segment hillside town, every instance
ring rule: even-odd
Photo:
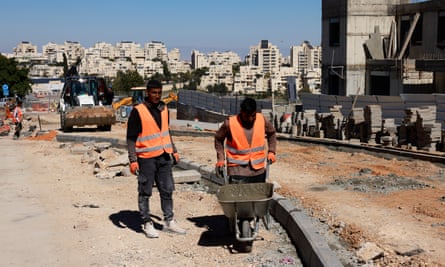
[[[101,76],[111,80],[116,77],[118,71],[126,72],[128,70],[136,71],[143,77],[150,77],[157,73],[164,74],[164,62],[171,74],[185,73],[204,68],[209,69],[202,78],[198,88],[203,90],[210,85],[225,84],[231,94],[251,94],[275,91],[284,92],[289,83],[296,85],[301,90],[305,85],[312,93],[317,93],[320,85],[321,63],[321,47],[312,45],[309,41],[305,41],[300,45],[290,46],[290,57],[283,57],[278,47],[267,40],[261,40],[259,44],[251,46],[249,54],[242,60],[238,54],[230,51],[222,52],[216,51],[206,54],[196,50],[191,51],[190,61],[181,60],[181,50],[174,48],[168,51],[166,44],[160,41],[152,41],[143,45],[130,41],[122,41],[115,45],[103,42],[97,42],[93,47],[85,48],[77,41],[67,41],[63,44],[48,43],[42,46],[41,53],[36,45],[26,41],[19,43],[13,50],[13,54],[4,54],[8,57],[16,59],[18,63],[30,66],[30,75],[34,82],[33,91],[36,96],[41,96],[59,93],[62,84],[63,68],[62,63],[65,55],[70,66],[80,59],[79,73]],[[239,66],[239,71],[233,72],[234,66]]]

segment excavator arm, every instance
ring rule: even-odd
[[[132,105],[133,101],[133,98],[131,97],[127,97],[125,98],[124,98],[116,102],[113,102],[112,105],[113,109],[116,110],[117,110],[122,106]]]
[[[175,93],[171,92],[170,92],[168,97],[164,98],[162,101],[166,104],[167,104],[173,101],[177,101],[178,100],[178,96]]]

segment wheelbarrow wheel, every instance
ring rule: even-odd
[[[241,229],[242,237],[244,238],[248,238],[252,237],[252,231],[250,223],[248,220],[243,220],[242,222]]]

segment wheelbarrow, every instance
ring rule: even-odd
[[[251,251],[253,241],[257,238],[259,230],[259,222],[261,218],[267,230],[268,229],[269,219],[269,211],[270,201],[273,195],[273,183],[264,183],[229,184],[226,184],[220,187],[216,194],[218,200],[223,210],[225,216],[228,218],[230,231],[235,234],[236,240],[240,242],[242,248],[246,253]]]

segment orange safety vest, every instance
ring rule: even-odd
[[[253,168],[258,170],[265,167],[266,154],[265,151],[265,121],[263,116],[261,113],[257,113],[253,128],[253,134],[251,144],[249,144],[243,128],[241,124],[238,120],[237,116],[231,116],[229,119],[229,126],[233,140],[226,140],[226,151],[227,165],[229,166],[248,165],[250,163]]]
[[[21,122],[23,118],[23,114],[21,108],[17,106],[17,108],[16,106],[13,112],[13,121],[14,123],[19,122]]]
[[[161,112],[161,116],[162,126],[160,130],[155,120],[147,108],[144,104],[139,104],[135,106],[139,114],[141,120],[142,130],[139,134],[136,143],[136,156],[143,158],[152,158],[161,155],[165,152],[169,153],[173,153],[173,149],[169,132],[168,123],[168,111],[166,107]]]

